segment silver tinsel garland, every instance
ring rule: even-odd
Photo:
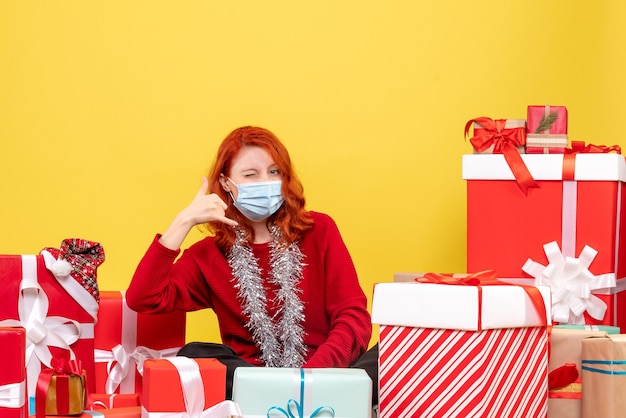
[[[281,241],[280,229],[275,225],[270,225],[270,231],[274,239],[270,242],[270,266],[269,281],[278,286],[274,299],[280,307],[274,317],[270,318],[267,308],[267,297],[264,290],[261,270],[251,248],[247,243],[245,231],[236,227],[236,239],[228,255],[228,261],[233,273],[235,286],[242,304],[242,312],[250,319],[246,326],[251,332],[254,341],[261,351],[261,360],[266,367],[300,367],[304,363],[306,348],[303,343],[304,331],[302,324],[304,320],[303,304],[299,296],[300,290],[297,285],[301,279],[304,256],[296,243],[287,244]]]

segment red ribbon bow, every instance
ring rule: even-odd
[[[51,371],[58,373],[64,373],[70,375],[82,375],[82,364],[80,360],[74,359],[69,359],[64,356],[54,356],[51,361]]]
[[[58,415],[70,415],[70,410],[69,401],[70,397],[68,380],[70,376],[77,376],[81,377],[83,373],[82,365],[80,361],[75,359],[71,359],[61,356],[54,356],[51,361],[51,368],[42,370],[39,376],[37,383],[35,400],[36,418],[42,418],[46,416],[46,400],[52,377],[56,376],[57,381],[56,390],[56,404]],[[83,406],[87,405],[87,395],[84,387],[86,382],[83,381]]]
[[[519,186],[526,195],[530,187],[540,187],[533,178],[521,157],[516,147],[526,145],[526,134],[525,129],[519,128],[505,129],[506,120],[503,119],[495,120],[485,117],[480,117],[468,121],[465,126],[465,137],[467,137],[471,126],[475,123],[481,124],[482,129],[474,129],[474,136],[470,140],[474,148],[478,152],[483,152],[493,145],[494,146],[493,153],[499,153],[503,154]]]
[[[448,275],[436,273],[426,273],[423,277],[419,277],[414,280],[418,282],[451,285],[477,286],[479,293],[478,305],[479,303],[478,329],[482,330],[481,316],[482,318],[482,307],[481,286],[497,285],[514,286],[521,287],[528,295],[543,325],[547,325],[547,317],[545,305],[539,289],[534,286],[504,282],[496,278],[496,272],[492,270],[483,271],[462,276],[456,277]]]

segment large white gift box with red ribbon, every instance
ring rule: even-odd
[[[240,407],[245,418],[287,417],[310,418],[316,417],[353,418],[370,418],[372,411],[372,381],[364,369],[336,368],[317,368],[313,369],[295,368],[240,367],[235,370],[233,385],[233,399]]]
[[[27,333],[26,357],[28,393],[30,397],[34,397],[38,377],[42,368],[50,368],[52,357],[58,355],[79,359],[88,376],[94,376],[94,324],[97,318],[98,304],[94,296],[68,274],[54,274],[49,270],[56,260],[49,252],[43,250],[41,255],[0,255],[0,326],[23,326]],[[88,389],[93,390],[93,381],[88,380]]]
[[[549,285],[552,289],[553,321],[560,323],[580,323],[621,326],[626,326],[626,255],[626,223],[624,219],[626,164],[623,155],[609,153],[573,153],[544,155],[522,155],[522,159],[538,186],[531,188],[525,193],[518,187],[511,169],[501,155],[463,155],[463,177],[467,182],[467,271],[471,273],[487,269],[494,269],[500,277],[519,282]]]
[[[545,417],[547,413],[548,376],[548,332],[550,301],[550,290],[546,287],[507,285],[471,285],[471,280],[462,285],[423,283],[380,283],[375,285],[372,309],[372,322],[379,325],[379,418],[412,417]]]
[[[181,311],[164,314],[152,314],[138,313],[130,309],[126,303],[124,291],[101,291],[99,320],[95,327],[95,393],[104,393],[108,394],[119,393],[126,394],[135,393],[142,395],[142,385],[143,364],[145,360],[175,356],[185,343],[186,313]]]

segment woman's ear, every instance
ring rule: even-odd
[[[231,192],[230,185],[226,178],[223,174],[220,174],[219,181],[224,191],[225,191],[229,193]]]

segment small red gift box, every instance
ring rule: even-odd
[[[144,417],[157,416],[162,413],[188,413],[193,416],[221,403],[225,400],[226,382],[226,366],[214,358],[201,358],[193,359],[185,357],[174,357],[164,359],[146,360],[144,364],[144,375],[142,401],[142,406],[146,413]],[[191,402],[191,390],[195,395]]]
[[[556,282],[559,277],[576,278],[579,294],[570,294],[566,283],[555,291],[553,303],[570,303],[574,320],[592,324],[626,326],[626,292],[621,291],[626,287],[626,246],[622,244],[626,233],[625,205],[626,187],[626,163],[622,155],[605,153],[575,154],[522,155],[526,165],[540,187],[532,189],[527,196],[519,192],[515,179],[504,158],[498,155],[463,155],[463,177],[467,182],[467,272],[474,272],[490,269],[497,270],[499,277],[534,281],[541,280]],[[540,270],[536,276],[524,268],[529,263]],[[568,299],[564,299],[560,291],[567,291]],[[560,309],[552,309],[555,315],[560,313]],[[580,306],[585,308],[584,315],[579,311]],[[590,296],[585,289],[593,289]]]
[[[423,416],[512,416],[514,412],[525,417],[545,417],[547,412],[548,362],[549,289],[537,287],[525,288],[513,285],[472,285],[473,281],[483,281],[477,276],[457,279],[467,285],[397,282],[376,284],[372,305],[372,322],[379,325],[379,417],[384,418]]]
[[[185,342],[186,314],[181,311],[164,314],[145,314],[132,311],[125,302],[124,292],[114,291],[101,291],[99,320],[95,327],[95,381],[96,393],[104,393],[141,394],[142,376],[141,377],[142,366],[144,359],[175,356]]]
[[[43,418],[47,415],[76,415],[81,413],[85,408],[87,404],[87,394],[85,384],[86,378],[85,373],[78,361],[55,356],[52,360],[52,369],[43,369],[37,381],[36,400],[36,418]]]
[[[141,406],[134,406],[132,407],[123,407],[110,409],[106,409],[94,411],[83,411],[83,413],[79,415],[74,415],[73,418],[141,418],[142,414]],[[46,418],[58,418],[58,416],[46,415]],[[32,418],[36,418],[33,415]]]
[[[546,105],[544,106],[528,106],[527,111],[527,131],[529,134],[560,135],[567,135],[568,131],[568,113],[565,106],[554,106]]]
[[[18,327],[0,327],[0,398],[3,402],[0,403],[0,416],[4,418],[24,418],[28,415],[27,407],[25,363],[26,335],[24,328]]]
[[[0,325],[17,326],[23,325],[28,330],[27,349],[28,395],[34,398],[37,379],[42,368],[49,368],[53,355],[63,355],[69,351],[80,360],[87,374],[93,376],[94,372],[93,338],[94,326],[97,317],[98,303],[86,289],[69,275],[60,274],[56,276],[50,271],[56,260],[48,251],[42,251],[41,255],[0,255]],[[89,387],[93,390],[94,386],[88,381]]]
[[[135,393],[133,394],[90,394],[89,399],[90,404],[89,409],[94,410],[109,409],[127,407],[141,406],[139,395]]]

